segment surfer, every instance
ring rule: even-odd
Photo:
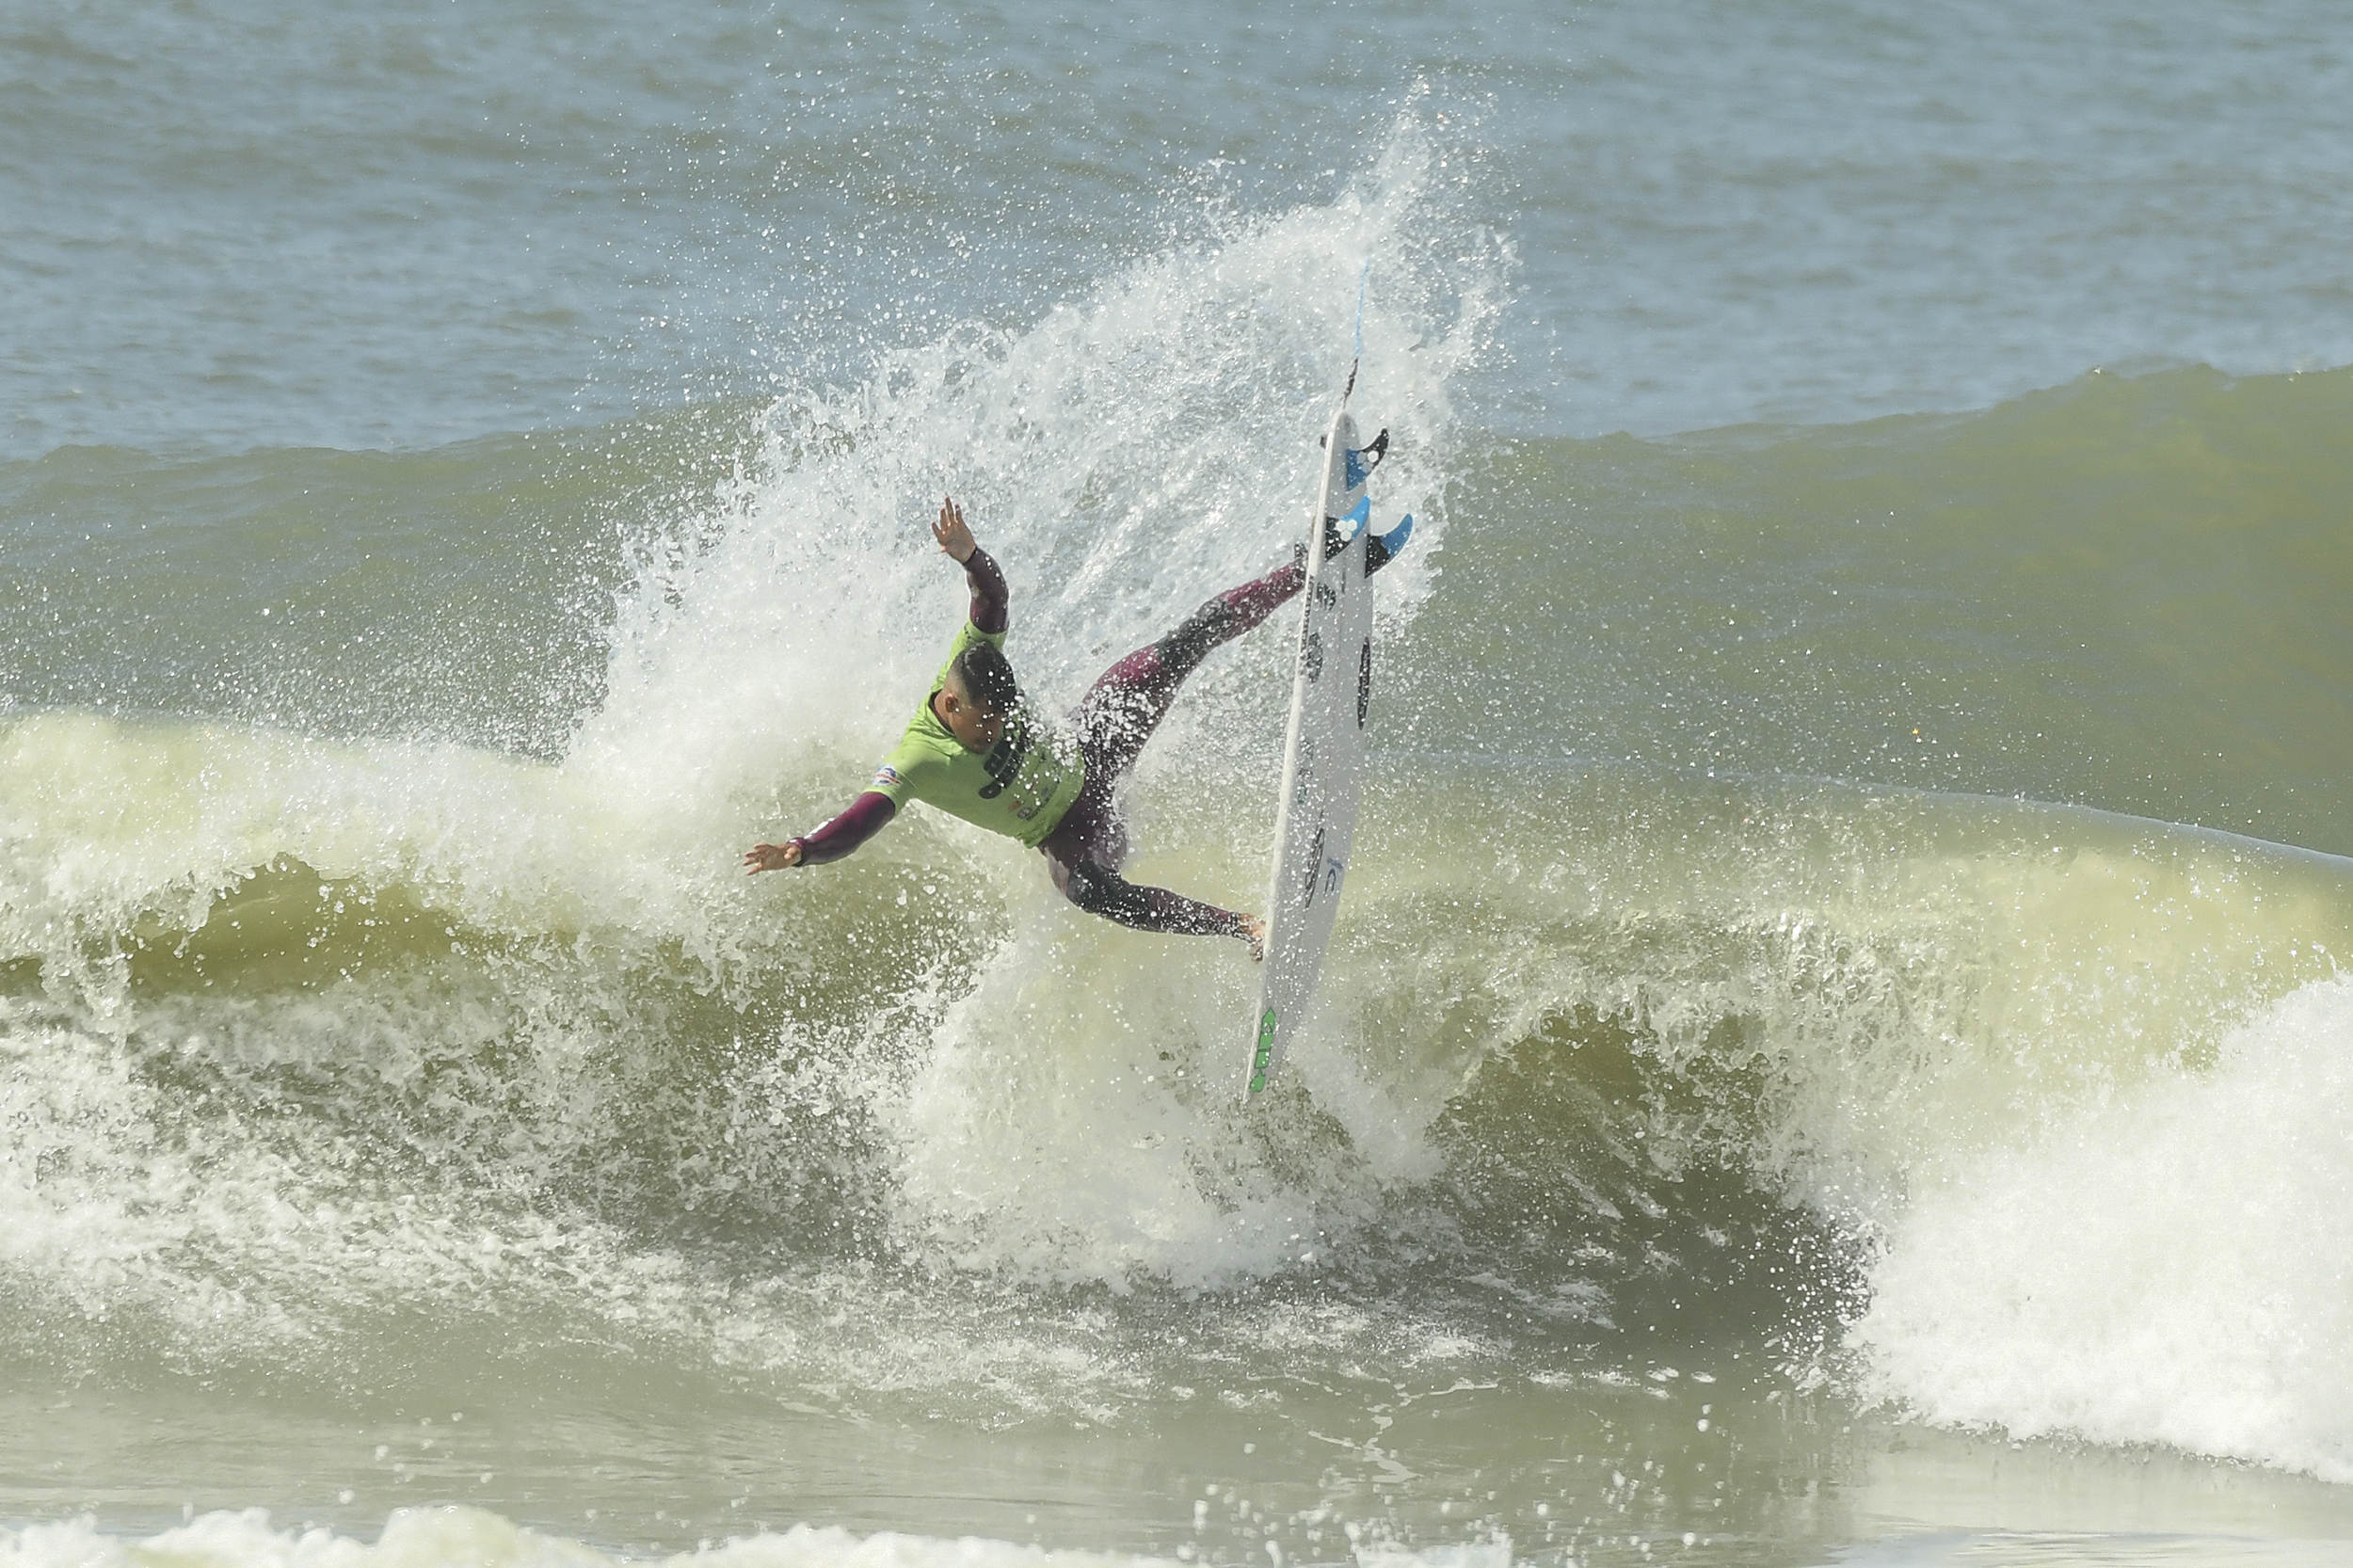
[[[964,568],[971,596],[969,612],[927,697],[865,792],[822,826],[779,844],[757,843],[743,857],[749,873],[838,861],[867,842],[913,797],[1042,852],[1057,888],[1080,908],[1141,931],[1238,937],[1263,957],[1264,921],[1160,888],[1128,883],[1118,874],[1129,849],[1112,792],[1169,707],[1182,682],[1213,648],[1251,630],[1302,589],[1305,562],[1296,561],[1210,599],[1163,637],[1112,664],[1086,693],[1064,730],[1032,714],[1001,649],[1009,624],[1007,586],[998,566],[976,543],[956,502],[947,497],[932,528],[941,550]],[[1369,540],[1368,570],[1385,563],[1406,531]]]

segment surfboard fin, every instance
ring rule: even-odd
[[[1385,456],[1390,440],[1390,432],[1385,426],[1367,447],[1352,449],[1353,454],[1371,454],[1372,462],[1364,466],[1367,472],[1378,465]],[[1316,440],[1320,449],[1326,446],[1328,437],[1320,434]]]
[[[1397,525],[1385,534],[1374,535],[1367,543],[1366,575],[1369,576],[1379,569],[1402,550],[1411,537],[1414,522],[1413,515],[1407,512]]]
[[[1342,518],[1326,520],[1324,530],[1324,558],[1328,560],[1354,542],[1359,534],[1369,525],[1369,497],[1363,498]]]

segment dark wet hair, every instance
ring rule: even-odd
[[[1018,696],[1014,670],[999,648],[984,641],[968,645],[951,664],[951,673],[967,695],[976,703],[1001,712],[1011,710]]]

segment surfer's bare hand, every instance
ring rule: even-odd
[[[797,866],[802,859],[802,847],[794,841],[780,845],[766,843],[757,844],[744,854],[744,861],[748,874]]]
[[[1266,923],[1262,918],[1245,915],[1241,934],[1248,942],[1254,961],[1263,962]]]
[[[950,496],[945,498],[937,520],[933,526],[933,532],[942,550],[960,564],[968,562],[977,546],[959,507]]]

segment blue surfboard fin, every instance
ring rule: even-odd
[[[1386,534],[1375,535],[1368,541],[1366,569],[1368,577],[1402,551],[1411,536],[1414,523],[1413,515],[1408,513]]]

